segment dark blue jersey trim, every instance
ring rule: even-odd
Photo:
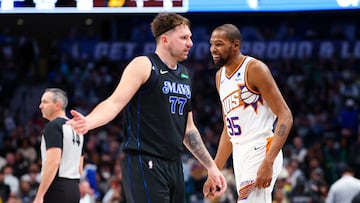
[[[142,162],[142,158],[141,154],[138,155],[139,161],[139,162],[143,178],[144,187],[146,195],[147,201],[149,203],[151,203],[148,189],[147,184],[147,183],[144,170]]]

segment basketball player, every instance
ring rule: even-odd
[[[41,180],[34,202],[35,203],[79,203],[80,198],[79,183],[80,175],[83,165],[83,136],[77,134],[70,126],[65,124],[68,119],[65,112],[68,102],[66,94],[63,90],[56,88],[49,88],[43,93],[39,107],[43,117],[49,121],[45,126],[42,137],[41,144],[41,153],[42,161]]]
[[[69,123],[77,132],[82,134],[90,130],[108,123],[127,105],[125,109],[125,118],[126,128],[124,146],[125,156],[121,165],[123,174],[123,185],[127,203],[144,203],[148,202],[161,203],[185,203],[184,179],[181,156],[184,144],[187,148],[207,169],[209,178],[216,185],[221,188],[217,193],[222,194],[226,188],[226,181],[208,152],[194,123],[191,105],[192,88],[190,75],[186,68],[180,62],[187,59],[190,49],[193,45],[191,38],[190,23],[188,19],[180,15],[171,13],[160,13],[153,20],[151,24],[152,33],[156,40],[156,49],[154,53],[134,58],[125,69],[118,85],[112,95],[96,106],[94,110],[85,117],[76,111],[70,111],[74,117]]]
[[[215,65],[219,67],[216,76],[216,85],[222,105],[224,124],[215,161],[219,169],[223,168],[231,153],[233,156],[233,164],[238,196],[238,202],[265,203],[271,203],[271,193],[277,177],[282,167],[283,159],[281,150],[287,138],[292,125],[293,120],[292,115],[277,86],[267,66],[261,61],[249,56],[243,55],[240,50],[241,46],[241,34],[237,27],[231,24],[225,24],[216,28],[212,33],[210,41],[210,49]],[[215,191],[216,186],[208,179],[203,188],[205,197],[210,198],[216,196]]]

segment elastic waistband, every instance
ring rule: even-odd
[[[134,150],[128,150],[124,151],[125,155],[136,156],[140,155],[142,156],[146,156],[158,159],[165,161],[171,161],[171,162],[175,161],[180,160],[180,157],[170,158],[162,157],[151,154],[145,152],[141,152]]]

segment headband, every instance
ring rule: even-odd
[[[175,24],[175,25],[164,28],[163,30],[158,33],[155,37],[156,38],[168,31],[178,26],[179,25],[183,24],[182,21],[181,23]]]

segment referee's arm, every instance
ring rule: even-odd
[[[79,174],[82,175],[83,171],[84,160],[84,156],[82,155],[80,159],[79,170]]]
[[[60,162],[62,149],[58,148],[51,148],[47,149],[46,154],[47,159],[43,168],[42,175],[42,179],[37,192],[36,196],[34,200],[34,203],[41,203],[43,202],[43,198],[49,187],[53,181],[58,170]]]

